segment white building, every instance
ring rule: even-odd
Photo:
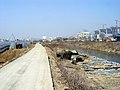
[[[83,32],[79,32],[77,35],[79,41],[88,41],[90,38],[90,32],[84,31]]]

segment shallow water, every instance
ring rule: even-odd
[[[120,63],[120,55],[112,54],[111,54],[104,52],[91,50],[79,49],[79,51],[80,51],[87,54],[98,57],[98,58],[102,58],[107,60]]]
[[[76,50],[82,53],[85,53],[93,56],[97,56],[95,57],[106,59],[106,60],[120,63],[120,55],[115,54],[111,53],[111,54],[106,52],[100,51],[91,50],[79,48],[74,46],[70,46],[71,48]]]

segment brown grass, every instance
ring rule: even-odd
[[[49,56],[49,60],[50,64],[52,77],[53,81],[54,89],[57,90],[65,90],[65,88],[68,88],[68,85],[66,81],[62,75],[60,70],[58,66],[57,67],[56,59],[57,61],[56,53],[54,51],[47,47],[45,47],[48,55]]]
[[[63,76],[64,76],[67,81],[69,86],[69,90],[99,90],[102,88],[98,86],[98,87],[92,84],[88,81],[87,80],[85,76],[83,71],[81,70],[80,66],[76,66],[69,63],[70,62],[62,61],[58,61],[57,64],[58,62],[58,67],[59,67],[61,71]]]
[[[99,85],[97,86],[89,82],[86,78],[84,72],[80,66],[81,65],[74,65],[69,62],[71,61],[58,59],[57,58],[54,54],[54,58],[56,59],[56,62],[58,68],[59,68],[62,75],[61,78],[64,77],[66,81],[67,84],[68,82],[68,87],[70,88],[65,90],[101,90],[101,87]],[[47,48],[48,46],[53,52],[54,50],[54,53],[59,49],[61,50],[62,49],[69,49],[69,46],[63,43],[58,43],[60,44],[48,44],[50,45],[46,44]]]
[[[29,44],[29,48],[25,48],[19,49],[8,50],[5,52],[0,54],[0,64],[2,64],[6,62],[10,62],[17,58],[21,56],[27,52],[35,46],[31,44],[30,46]]]
[[[95,50],[102,51],[110,53],[113,53],[120,54],[120,42],[79,42],[81,43],[77,43],[76,45],[81,48],[90,49]]]

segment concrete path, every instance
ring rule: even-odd
[[[51,77],[50,68],[47,55],[45,49],[41,46],[43,45],[37,44],[36,45],[31,51],[30,51],[26,54],[14,61],[7,65],[1,69],[0,70],[0,90],[53,90],[53,85]]]

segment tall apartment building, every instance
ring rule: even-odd
[[[95,32],[96,35],[102,33],[104,33],[106,35],[115,35],[120,34],[120,28],[119,26],[116,30],[116,27],[111,27],[109,28],[97,30]]]

